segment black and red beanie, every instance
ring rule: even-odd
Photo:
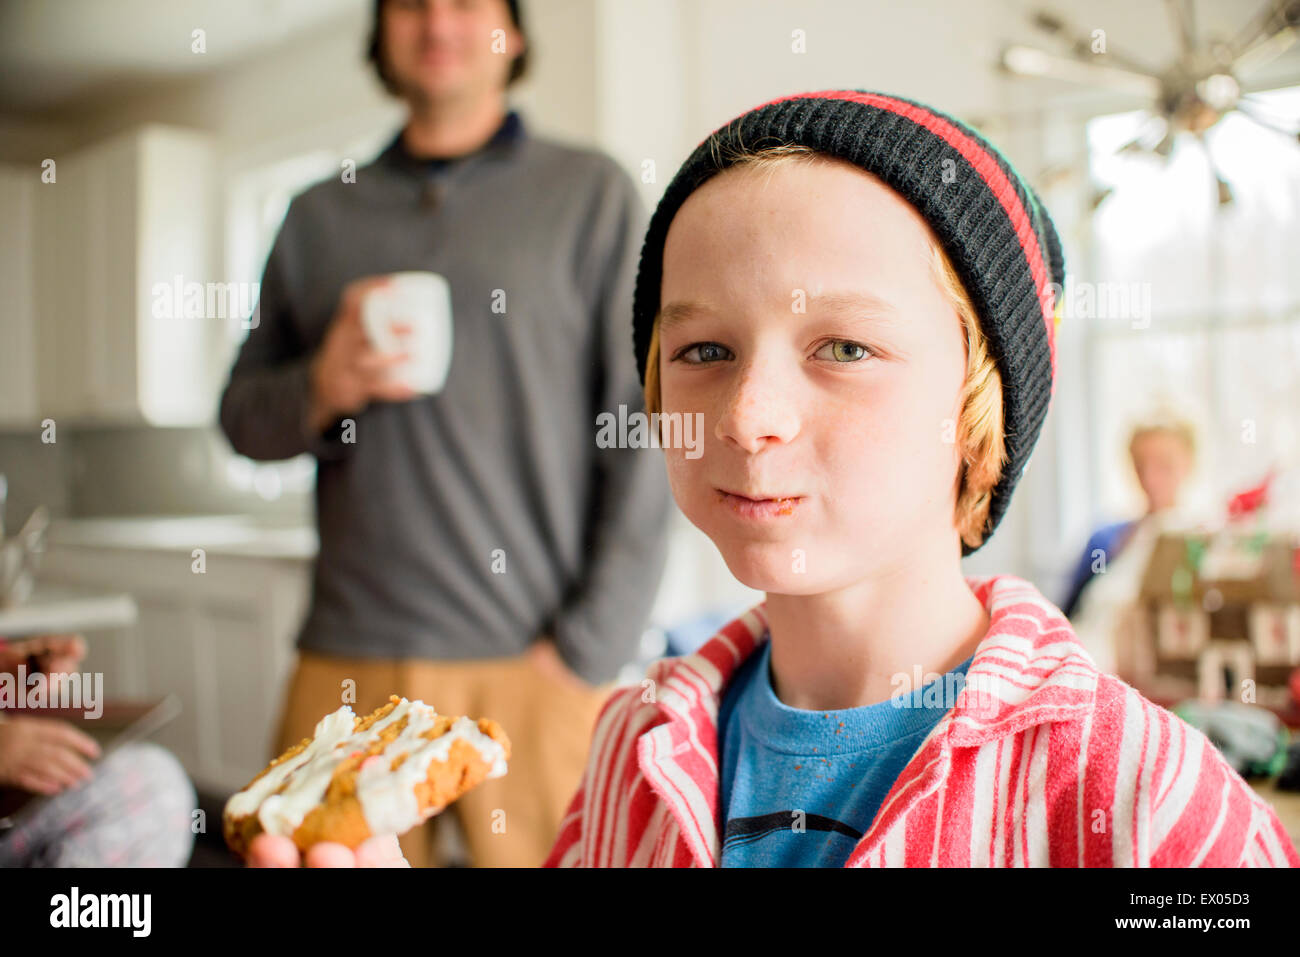
[[[932,107],[896,96],[861,90],[828,90],[779,98],[754,108],[715,131],[694,150],[671,181],[650,220],[641,253],[634,300],[634,341],[639,373],[644,383],[650,337],[660,304],[663,248],[670,224],[689,194],[731,164],[743,143],[749,150],[796,143],[857,165],[888,184],[927,221],[951,261],[974,306],[1002,377],[1007,464],[992,494],[984,542],[1004,516],[1011,493],[1029,462],[1056,387],[1055,294],[1064,284],[1064,259],[1055,226],[1036,195],[1006,158],[976,131]],[[963,557],[979,549],[962,544]]]

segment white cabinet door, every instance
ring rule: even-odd
[[[285,688],[294,655],[293,644],[310,596],[310,562],[208,553],[204,574],[194,574],[188,552],[57,546],[45,554],[41,571],[42,581],[130,592],[136,600],[139,616],[134,628],[86,636],[90,650],[83,671],[103,671],[105,698],[150,698],[175,693],[183,712],[154,739],[172,750],[198,785],[212,792],[230,793],[244,786],[270,759]]]
[[[138,631],[136,627],[94,631],[93,640],[87,642],[87,654],[78,667],[84,673],[104,675],[103,693],[106,699],[137,699],[143,697],[143,659],[138,644]]]
[[[57,160],[56,181],[37,192],[34,284],[37,303],[40,414],[60,421],[173,426],[209,424],[215,413],[218,386],[209,359],[214,344],[220,342],[221,323],[204,315],[155,315],[155,291],[161,283],[170,290],[176,277],[204,288],[214,282],[215,166],[211,139],[204,133],[145,125]]]
[[[223,342],[224,319],[219,315],[226,287],[214,273],[215,173],[213,151],[205,135],[153,125],[144,129],[134,142],[139,183],[136,263],[132,340],[139,380],[132,383],[132,399],[142,417],[151,424],[165,426],[208,424],[216,418],[219,384],[213,376],[209,357]],[[187,292],[202,289],[202,309],[196,314],[190,307],[196,297],[187,295],[181,302],[160,303],[157,293],[169,289],[172,301],[177,284]]]
[[[204,751],[212,760],[204,772],[212,781],[229,782],[231,789],[242,787],[262,769],[272,755],[282,703],[281,678],[268,655],[266,636],[257,623],[266,617],[252,610],[244,611],[227,603],[208,603],[202,617],[204,659],[211,677],[202,690],[209,699],[208,709],[215,719],[205,725],[213,734]]]
[[[88,162],[76,154],[56,160],[54,183],[43,183],[37,194],[37,251],[35,267],[38,370],[38,387],[41,417],[53,417],[58,424],[77,419],[92,402],[89,384],[86,304],[88,288],[86,230],[89,185]]]
[[[34,276],[35,192],[39,186],[40,167],[32,165],[0,167],[0,309],[4,310],[0,318],[0,426],[25,426],[37,421],[37,403]]]
[[[125,135],[86,151],[81,167],[86,177],[86,203],[82,239],[87,264],[81,291],[86,349],[85,371],[88,406],[81,410],[84,419],[113,422],[133,422],[141,419],[137,401],[136,271],[139,263],[139,194],[142,189],[138,137]]]
[[[170,692],[176,694],[182,704],[181,713],[152,739],[170,750],[194,776],[203,771],[202,726],[204,718],[203,709],[198,707],[200,666],[198,660],[198,642],[192,610],[182,603],[154,597],[137,598],[138,620],[135,629],[135,650],[139,656],[136,668],[140,674],[137,694],[146,697],[160,696]],[[112,687],[106,675],[106,694],[112,698]]]

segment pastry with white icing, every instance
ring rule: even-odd
[[[504,776],[510,753],[510,740],[495,720],[441,715],[424,702],[391,696],[389,703],[366,717],[357,717],[347,705],[320,720],[312,737],[287,750],[227,802],[222,820],[227,844],[243,857],[254,836],[263,832],[290,837],[302,851],[321,841],[334,841],[354,848],[373,835],[401,834],[418,825],[485,779]]]

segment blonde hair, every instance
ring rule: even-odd
[[[1196,430],[1192,423],[1172,409],[1167,408],[1154,413],[1133,426],[1129,435],[1128,449],[1131,457],[1138,440],[1149,435],[1162,434],[1170,435],[1182,442],[1192,462],[1196,459],[1197,445]]]
[[[975,308],[949,257],[931,234],[930,263],[933,276],[960,319],[965,334],[967,363],[955,436],[963,460],[957,479],[955,523],[962,542],[973,549],[981,545],[987,532],[992,495],[1008,461],[1005,442],[1002,381]],[[729,165],[770,174],[781,165],[791,162],[835,161],[799,143],[731,153]],[[644,391],[647,413],[661,412],[659,371],[659,322],[656,314],[647,353]]]

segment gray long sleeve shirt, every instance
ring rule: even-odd
[[[316,510],[320,540],[310,611],[297,641],[300,649],[359,657],[458,659],[517,655],[541,634],[552,635],[568,665],[590,682],[605,682],[633,657],[664,567],[669,498],[660,450],[596,447],[597,414],[644,408],[630,336],[632,291],[646,214],[631,178],[607,155],[533,137],[514,112],[484,149],[449,161],[423,161],[408,154],[399,139],[350,182],[320,182],[293,200],[264,271],[257,319],[233,366],[221,403],[220,424],[237,452],[256,459],[280,459],[311,451],[318,459]],[[372,403],[356,416],[352,442],[338,423],[321,436],[307,429],[308,364],[323,337],[345,284],[361,276],[411,270],[440,272],[451,285],[454,345],[449,375],[441,393],[402,403]]]

